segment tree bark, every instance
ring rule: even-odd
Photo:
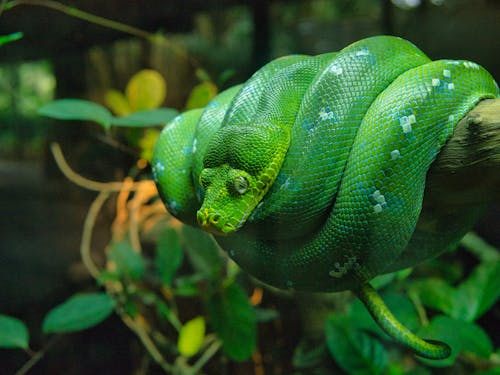
[[[500,199],[500,98],[484,100],[478,103],[458,124],[451,139],[444,146],[428,172],[424,202],[424,206],[460,206],[467,207],[489,203]]]

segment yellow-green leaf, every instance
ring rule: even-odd
[[[201,108],[207,105],[209,101],[217,95],[218,91],[217,87],[213,83],[208,81],[204,81],[193,88],[190,94],[186,105],[186,109]]]
[[[204,338],[205,334],[205,320],[201,315],[185,323],[180,331],[177,346],[180,353],[185,356],[189,357],[195,355],[200,349],[203,343]]]
[[[133,112],[141,110],[154,109],[159,107],[163,102],[166,96],[167,86],[165,80],[157,71],[151,70],[142,70],[135,74],[130,80],[125,91],[128,102]]]
[[[140,157],[150,162],[152,160],[153,152],[157,140],[160,133],[160,131],[155,129],[147,129],[142,137],[139,141],[139,145],[141,149]]]
[[[114,114],[118,116],[125,116],[131,113],[133,109],[131,109],[128,101],[124,94],[117,90],[112,89],[107,91],[105,95],[105,103],[107,107],[111,109]]]

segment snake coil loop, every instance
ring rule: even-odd
[[[394,37],[380,36],[361,40],[338,52],[314,56],[294,55],[274,60],[259,70],[245,83],[222,92],[203,109],[189,111],[177,117],[164,128],[154,151],[153,171],[160,193],[169,211],[181,220],[216,234],[216,240],[243,269],[265,282],[280,288],[315,291],[353,290],[385,331],[401,343],[411,347],[417,354],[431,358],[442,358],[449,355],[449,348],[444,344],[421,340],[398,323],[368,283],[375,276],[411,266],[438,254],[461,237],[470,228],[472,212],[465,212],[452,223],[439,221],[426,224],[427,232],[421,232],[419,223],[427,171],[460,119],[482,99],[499,97],[498,86],[488,72],[474,62],[447,60],[432,61],[410,42]]]

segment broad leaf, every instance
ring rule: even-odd
[[[146,267],[145,262],[141,255],[135,251],[129,243],[125,241],[120,242],[116,242],[112,244],[111,251],[109,255],[109,260],[115,263],[118,274],[129,279],[138,280],[143,276]]]
[[[82,330],[90,328],[98,324],[110,316],[114,309],[115,303],[113,299],[104,293],[94,293],[90,294],[79,294],[72,297],[65,302],[49,311],[43,322],[43,333],[62,333]]]
[[[218,91],[217,87],[213,83],[206,81],[195,86],[192,90],[187,101],[186,108],[187,109],[201,108],[204,107],[217,95]]]
[[[460,242],[461,245],[479,258],[483,262],[495,261],[500,259],[500,254],[499,250],[494,247],[490,245],[474,232],[469,232],[464,236]]]
[[[233,283],[218,292],[207,300],[207,309],[210,321],[215,331],[222,342],[222,347],[225,353],[232,359],[238,361],[248,360],[256,346],[256,336],[257,332],[255,312],[243,290],[237,284]]]
[[[53,118],[65,120],[95,121],[100,124],[107,130],[110,126],[112,116],[110,112],[105,108],[95,103],[89,101],[77,99],[61,99],[49,103],[39,108],[38,113],[41,115]]]
[[[21,32],[17,32],[6,35],[0,36],[0,46],[4,45],[4,44],[19,40],[20,39],[22,38],[24,34]]]
[[[157,245],[155,262],[163,285],[171,286],[172,282],[172,278],[181,265],[183,260],[183,253],[177,233],[174,229],[168,228],[162,233]]]
[[[498,368],[494,368],[487,370],[478,371],[473,373],[472,375],[500,375],[500,367],[496,367]]]
[[[319,343],[318,344],[317,340],[303,338],[296,347],[293,354],[292,363],[294,367],[298,369],[310,369],[318,366],[325,362],[326,357],[328,356],[328,353],[325,342]]]
[[[195,355],[200,349],[203,343],[205,335],[205,321],[203,317],[199,316],[189,321],[183,325],[179,333],[177,347],[180,353],[185,356],[189,357]]]
[[[125,116],[129,115],[132,111],[129,104],[127,99],[121,91],[115,90],[110,90],[106,92],[104,100],[106,105],[112,110],[115,115],[120,116]]]
[[[380,341],[351,325],[349,319],[343,316],[332,315],[327,321],[325,330],[327,347],[332,356],[340,367],[350,374],[361,375],[361,374],[374,375],[383,373],[387,365],[387,355],[385,350]]]
[[[174,109],[168,108],[161,108],[159,109],[145,110],[134,113],[124,117],[115,117],[111,120],[111,124],[115,126],[126,127],[146,127],[165,124],[178,115],[178,111]]]
[[[478,318],[488,310],[498,299],[500,295],[500,262],[499,260],[482,263],[474,269],[471,275],[462,283],[458,287],[454,295],[455,304],[450,316],[457,319],[468,321],[472,321]]]
[[[163,102],[166,96],[166,83],[163,77],[157,71],[146,69],[135,74],[130,80],[126,88],[125,92],[129,105],[133,112],[158,108]]]
[[[445,281],[441,279],[431,278],[425,280],[416,282],[412,285],[412,289],[418,294],[423,305],[444,313],[448,315],[452,314],[455,307],[455,289],[452,287]]]
[[[474,353],[479,356],[487,359],[493,351],[493,346],[487,334],[477,325],[473,323],[455,319],[442,315],[434,317],[428,326],[422,328],[419,333],[419,336],[428,339],[440,340],[445,342],[451,347],[452,352],[450,357],[442,360],[429,360],[418,358],[423,362],[431,366],[440,367],[451,366],[455,361],[461,351],[466,351]]]
[[[29,335],[28,330],[26,326],[23,322],[16,318],[5,315],[0,315],[0,348],[16,348],[27,349],[29,344]]]
[[[199,290],[198,285],[202,280],[206,280],[205,275],[200,273],[196,273],[191,275],[178,277],[174,281],[175,286],[174,293],[175,295],[187,297],[195,296],[199,294]]]

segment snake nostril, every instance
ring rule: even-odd
[[[199,224],[203,226],[207,224],[207,220],[208,216],[207,212],[201,210],[197,212],[197,220]]]

